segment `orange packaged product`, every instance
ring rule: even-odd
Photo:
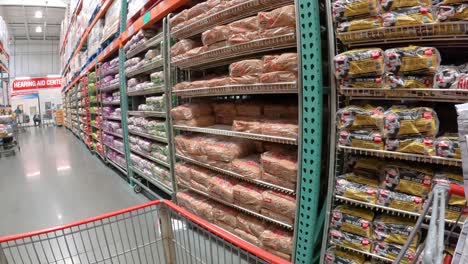
[[[236,105],[236,109],[237,113],[239,116],[250,117],[261,117],[263,113],[263,104],[255,103],[237,103]]]
[[[237,173],[243,176],[254,179],[260,179],[262,171],[260,163],[260,159],[259,155],[253,155],[243,158],[234,159],[231,164],[232,164],[232,171]]]
[[[296,24],[295,9],[295,5],[290,5],[279,8],[275,9],[269,12],[259,12],[257,16],[260,30],[263,30],[273,28],[289,26],[294,28]]]
[[[287,151],[271,150],[273,151],[268,151],[261,154],[261,160],[263,171],[270,174],[281,178],[289,181],[296,182],[297,178],[298,165],[297,160],[297,153],[292,151]]]
[[[251,243],[256,245],[260,245],[259,240],[258,238],[248,233],[241,229],[235,229],[234,232],[237,235],[241,238]]]
[[[177,162],[175,165],[175,169],[176,177],[181,179],[185,181],[187,184],[191,179],[191,170],[193,166],[187,163],[183,162]]]
[[[299,128],[297,123],[299,122],[295,119],[278,119],[274,120],[264,120],[261,125],[261,132],[262,134],[275,136],[297,139],[298,135]]]
[[[292,34],[291,35],[296,33],[296,28],[293,26],[288,26],[284,27],[280,27],[263,30],[262,32],[259,32],[259,38],[272,38],[280,36],[288,35]]]
[[[262,181],[268,182],[275,185],[293,190],[297,189],[296,188],[296,181],[293,182],[293,181],[286,180],[266,172],[263,172],[262,175]]]
[[[259,76],[245,75],[244,76],[238,77],[231,77],[229,78],[231,86],[232,85],[237,85],[250,84],[254,84],[259,82]]]
[[[263,61],[258,59],[251,59],[249,60],[244,60],[232,63],[229,67],[230,75],[232,77],[240,77],[246,75],[258,75],[262,73],[263,73]]]
[[[259,79],[261,83],[270,83],[289,82],[293,82],[297,81],[297,73],[285,71],[276,71],[274,72],[270,72],[261,74]]]
[[[171,117],[175,120],[189,120],[196,117],[202,116],[206,116],[212,114],[212,108],[210,104],[206,103],[205,104],[199,103],[187,103],[189,104],[184,104],[176,107],[171,110]]]
[[[211,126],[215,124],[215,117],[211,115],[209,116],[203,116],[195,117],[189,120],[174,120],[174,124],[177,125],[189,126],[194,127],[206,127]]]
[[[237,158],[244,157],[250,154],[253,150],[253,145],[248,141],[240,139],[232,139],[224,140],[220,139],[215,142],[211,144],[206,144],[203,148],[206,154],[210,160],[229,162]]]
[[[296,197],[278,192],[269,190],[262,193],[263,201],[263,208],[264,208],[278,214],[294,219],[296,211]]]
[[[265,190],[250,184],[242,182],[234,186],[233,192],[234,196],[234,204],[241,206],[248,209],[259,213],[262,206],[262,194]]]
[[[238,116],[233,120],[232,129],[234,131],[238,131],[250,133],[261,133],[261,120],[251,117],[244,117]]]
[[[270,230],[266,230],[260,235],[260,239],[262,243],[263,246],[273,249],[273,250],[281,252],[287,254],[291,254],[293,247],[293,236],[292,232],[288,232],[277,229],[274,229]]]
[[[175,57],[176,56],[184,54],[190,50],[201,46],[201,43],[194,41],[190,39],[183,39],[175,43],[171,48],[171,56]]]
[[[192,81],[190,84],[191,88],[194,89],[200,88],[204,88],[208,87],[208,81],[206,80],[198,80],[196,81]]]
[[[264,68],[264,72],[274,72],[278,71],[297,72],[298,59],[297,54],[297,53],[282,53],[284,54],[276,55],[268,55],[263,57]]]
[[[276,213],[267,209],[262,208],[260,212],[262,215],[282,222],[288,224],[292,225],[294,222],[293,218],[292,218],[279,214]]]
[[[255,217],[251,216],[241,213],[239,213],[237,217],[237,227],[242,230],[257,237],[261,235],[260,234],[264,232],[266,227],[262,221]]]

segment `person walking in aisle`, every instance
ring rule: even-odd
[[[40,115],[39,114],[35,114],[33,117],[34,126],[40,125],[41,123]]]

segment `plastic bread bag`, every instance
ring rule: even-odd
[[[260,82],[258,76],[254,76],[244,75],[246,76],[236,77],[230,77],[229,79],[229,83],[232,85],[252,84],[254,84]]]
[[[445,89],[468,89],[468,74],[460,71],[460,67],[452,66],[440,66],[437,72],[434,77],[434,88]]]
[[[258,117],[262,116],[263,112],[263,105],[258,103],[254,103],[248,102],[246,103],[236,103],[236,107],[237,115],[247,117]]]
[[[377,199],[377,188],[369,186],[362,184],[351,182],[345,179],[336,178],[335,192],[337,196],[338,195],[352,199],[366,202],[368,203],[375,204]]]
[[[357,175],[359,175],[371,177],[376,177],[376,176],[381,174],[381,169],[385,162],[381,160],[374,158],[370,158],[360,157],[355,160],[352,160],[351,164],[350,165],[352,171]]]
[[[232,102],[215,102],[217,103],[213,103],[213,108],[215,115],[220,116],[236,116],[237,114],[235,106],[236,104]]]
[[[261,134],[269,135],[288,138],[293,139],[297,139],[299,131],[298,123],[298,119],[265,119],[261,124]]]
[[[231,162],[232,166],[232,171],[241,175],[248,178],[255,179],[261,179],[262,175],[262,170],[260,162],[260,157],[257,155],[250,155],[250,156],[243,158],[239,158],[235,159]]]
[[[221,77],[217,78],[214,78],[206,81],[207,88],[208,87],[214,87],[225,86],[231,84],[231,78],[227,77]]]
[[[202,33],[202,43],[205,45],[212,45],[216,43],[228,40],[232,35],[245,33],[250,31],[252,31],[245,28],[235,27],[229,25],[226,25],[222,26],[216,26]]]
[[[175,166],[176,177],[184,180],[188,183],[191,179],[191,170],[193,166],[192,166],[187,163],[182,162],[178,162]]]
[[[245,230],[239,229],[235,229],[234,232],[237,235],[241,238],[255,245],[260,245],[260,243],[259,239],[255,236],[244,231]]]
[[[385,138],[399,138],[413,136],[424,136],[433,137],[437,135],[439,128],[439,121],[436,113],[432,108],[424,107],[407,108],[406,106],[393,106],[384,112],[384,129],[383,131]]]
[[[210,179],[214,176],[215,176],[215,173],[209,170],[202,167],[196,166],[192,166],[191,171],[191,180],[196,182],[206,187],[208,187]]]
[[[220,204],[217,205],[217,206],[213,208],[213,215],[215,222],[220,222],[232,228],[236,228],[237,226],[237,217],[239,213],[238,211],[230,207],[225,206]]]
[[[265,190],[259,187],[243,182],[234,186],[233,192],[234,196],[234,204],[244,207],[255,212],[260,212],[262,205],[262,194]]]
[[[339,205],[334,208],[331,215],[330,226],[335,229],[364,237],[371,238],[372,222],[374,218],[374,212],[346,205]]]
[[[290,217],[282,215],[267,209],[263,208],[260,210],[260,214],[267,217],[271,218],[286,224],[293,225],[294,223],[294,219]]]
[[[183,23],[187,20],[188,10],[189,9],[184,9],[179,13],[172,17],[170,20],[171,29],[173,29],[177,27],[179,25]]]
[[[433,73],[437,72],[441,59],[439,51],[435,47],[430,47],[408,46],[408,47],[388,49],[384,51],[385,71],[388,72],[407,74],[426,74]]]
[[[468,3],[464,3],[466,4],[450,5],[443,5],[445,4],[437,5],[435,7],[435,12],[437,20],[437,21],[441,22],[452,21],[467,21],[468,19]]]
[[[375,107],[370,105],[358,106],[353,105],[349,105],[337,111],[337,121],[339,129],[346,129],[355,130],[364,128],[379,129],[383,128],[383,115],[384,109],[381,107]]]
[[[211,115],[209,116],[201,116],[195,117],[189,120],[176,120],[174,121],[174,125],[180,125],[194,127],[206,127],[211,126],[215,124],[215,117]]]
[[[171,56],[173,57],[184,54],[190,50],[201,46],[201,43],[195,41],[190,39],[182,39],[174,44],[171,48]]]
[[[366,252],[371,252],[372,244],[369,238],[363,237],[349,233],[340,231],[335,229],[331,229],[330,232],[330,242],[333,244],[345,247],[347,247],[355,249]]]
[[[404,245],[409,238],[410,234],[415,227],[416,221],[411,219],[394,216],[386,215],[379,215],[374,219],[373,224],[373,239],[374,241]],[[419,241],[420,234],[416,234],[410,246],[411,248],[415,248]]]
[[[383,27],[405,26],[418,25],[433,23],[434,21],[431,8],[426,6],[414,6],[412,7],[402,8],[385,13],[381,16],[383,21],[382,23]]]
[[[144,59],[145,58],[147,60],[151,60],[156,58],[160,54],[158,49],[151,49],[149,50],[145,53]]]
[[[229,36],[226,42],[226,45],[230,46],[243,43],[249,42],[261,38],[261,34],[259,32],[255,31],[250,31],[246,32],[233,34]]]
[[[253,152],[254,148],[253,144],[249,140],[230,138],[220,139],[215,142],[211,144],[206,144],[203,146],[204,154],[208,156],[208,159],[213,160],[226,162],[230,162],[235,159],[244,157],[249,155]]]
[[[258,39],[263,38],[267,39],[277,37],[279,36],[292,35],[296,34],[296,28],[293,26],[287,26],[285,27],[280,27],[268,29],[258,32]]]
[[[380,184],[379,183],[379,178],[375,175],[365,175],[357,174],[353,172],[349,172],[351,173],[347,173],[337,176],[337,178],[344,179],[348,181],[365,185],[376,188],[378,188]]]
[[[228,25],[232,27],[241,28],[250,31],[257,31],[258,29],[258,20],[257,16],[252,16],[254,17],[250,17],[238,20],[233,22]]]
[[[421,5],[429,7],[433,4],[430,0],[407,0],[403,1],[397,0],[383,0],[381,1],[380,2],[380,7],[385,11],[397,10],[401,8],[419,6]]]
[[[250,60],[244,60],[236,62],[230,64],[229,68],[230,76],[233,77],[240,77],[246,75],[258,75],[262,73],[263,73],[263,61],[261,60],[256,59],[252,59]]]
[[[261,180],[275,185],[289,189],[294,190],[296,189],[296,181],[292,181],[281,178],[266,172],[264,172],[263,171]]]
[[[378,17],[369,17],[371,18],[354,19],[349,21],[345,21],[338,24],[335,30],[339,33],[364,30],[375,29],[382,27],[382,20]]]
[[[464,206],[454,205],[447,205],[446,207],[445,216],[446,220],[457,221],[457,219],[459,223],[464,223],[468,215],[468,213]],[[457,218],[461,217],[460,218],[460,219]]]
[[[378,195],[377,204],[388,207],[406,211],[420,213],[422,210],[424,201],[421,197],[415,196],[410,195],[397,192],[393,192],[388,190],[378,189]]]
[[[385,257],[391,259],[396,259],[396,258],[402,249],[403,245],[381,242],[374,242],[373,249],[373,253],[379,256]],[[416,256],[416,249],[412,247],[408,248],[403,257],[399,263],[406,264],[412,263],[412,262]]]
[[[385,144],[385,150],[392,151],[407,153],[411,153],[423,155],[431,156],[435,155],[434,144],[433,146],[434,141],[428,137],[409,137],[411,138],[395,139],[386,139]]]
[[[456,134],[448,134],[441,137],[439,137],[434,141],[435,151],[435,155],[437,156],[450,158],[461,159],[461,149],[460,145],[459,136]]]
[[[212,7],[207,3],[209,2],[201,2],[194,6],[189,9],[187,13],[187,18],[188,20],[196,17],[202,14],[208,12]]]
[[[151,73],[150,78],[152,83],[156,84],[160,84],[164,83],[164,72],[160,71],[156,72]]]
[[[217,204],[213,201],[208,199],[207,200],[203,200],[193,205],[194,207],[195,214],[199,216],[205,220],[212,222],[214,218],[213,217],[213,209],[216,205]]]
[[[236,218],[237,222],[237,226],[238,228],[243,230],[248,233],[258,237],[264,232],[266,227],[262,221],[255,217],[241,213],[239,213]]]
[[[272,72],[261,74],[259,79],[261,83],[272,83],[291,82],[296,82],[297,80],[297,73],[293,72],[283,71],[274,71],[276,72]]]
[[[280,71],[297,72],[297,66],[298,60],[297,53],[282,53],[284,54],[276,55],[267,55],[263,57],[263,65],[264,71],[265,73],[270,72]]]
[[[341,0],[337,0],[332,3],[332,16],[335,21],[341,21],[353,19],[361,17],[370,17],[375,16],[379,14],[379,4],[377,0],[369,0],[371,1],[363,0],[357,0],[351,1]]]
[[[330,246],[327,250],[325,254],[324,261],[325,264],[333,264],[337,263],[344,264],[364,264],[366,263],[365,259],[366,259],[364,255],[356,254],[353,253],[349,251],[343,250],[334,246]]]
[[[293,249],[293,232],[284,231],[279,229],[266,229],[260,236],[260,240],[263,246],[287,254],[291,254]]]
[[[284,194],[276,191],[269,190],[262,193],[263,201],[263,208],[290,218],[294,219],[296,210],[296,197],[291,195]]]
[[[171,117],[175,120],[189,120],[196,117],[202,116],[206,116],[212,114],[212,108],[210,104],[206,103],[189,103],[187,104],[181,105],[171,109]]]
[[[382,76],[384,72],[384,51],[378,48],[368,48],[366,49],[358,49],[352,50],[336,55],[333,60],[334,65],[335,69],[334,74],[337,79],[352,78],[363,77],[378,76]]]
[[[406,163],[394,162],[389,162],[383,166],[382,171],[384,180],[382,184],[382,188],[394,191],[396,191],[416,196],[427,197],[431,189],[432,179],[434,175],[433,171],[424,167],[412,165],[407,165]]]
[[[385,88],[393,89],[402,88],[408,89],[421,88],[428,88],[432,89],[434,85],[434,75],[403,75],[391,73],[385,73]]]
[[[271,150],[273,151],[268,151],[261,154],[261,164],[264,172],[268,173],[277,177],[293,182],[297,181],[298,165],[297,156],[297,152],[289,151],[285,150],[281,151],[275,150]]]
[[[293,5],[287,5],[289,6],[284,6],[273,10],[269,12],[259,12],[257,15],[260,30],[264,30],[272,28],[282,27],[289,26],[293,27],[296,25],[295,6]]]
[[[383,88],[384,83],[383,78],[382,76],[378,76],[376,77],[368,77],[354,78],[350,78],[339,80],[339,84],[340,88]]]
[[[228,179],[224,177],[220,176],[215,176],[211,178],[210,179],[208,185],[208,193],[214,197],[215,198],[220,199],[229,203],[234,203],[234,196],[233,192],[236,181],[231,179]]]
[[[352,131],[340,130],[338,134],[338,141],[339,145],[344,146],[354,147],[367,149],[382,150],[384,149],[384,144],[383,137],[381,133],[377,131],[372,131],[362,130]]]

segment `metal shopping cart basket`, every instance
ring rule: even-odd
[[[248,243],[228,233],[169,201],[157,200],[133,207],[77,222],[44,230],[0,238],[0,264],[27,263],[116,263],[121,264],[132,263],[227,263],[291,263]]]

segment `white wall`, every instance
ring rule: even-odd
[[[59,104],[61,104],[61,88],[55,88],[53,89],[40,89],[39,92],[40,106],[41,116],[43,116],[46,112],[45,106],[46,102],[50,102],[54,104],[55,108]],[[24,114],[29,115],[31,124],[33,123],[32,119],[33,115],[30,111],[30,107],[32,106],[36,107],[37,114],[39,111],[39,107],[37,98],[31,99],[18,99],[17,97],[13,97],[11,101],[12,109],[16,109],[17,105],[23,105]]]
[[[12,78],[25,76],[36,77],[45,76],[49,74],[60,74],[59,53],[59,41],[15,41],[11,47],[10,70]]]

